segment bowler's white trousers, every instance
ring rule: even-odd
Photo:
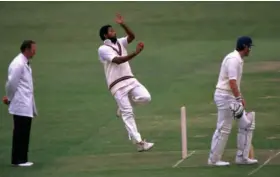
[[[120,110],[122,118],[128,133],[129,137],[136,141],[138,143],[142,141],[142,139],[141,135],[138,130],[137,127],[133,110],[133,106],[137,104],[145,104],[151,101],[151,96],[147,89],[138,81],[136,79],[133,83],[125,87],[120,88],[114,95],[114,97]]]
[[[224,151],[224,149],[227,143],[228,137],[231,131],[232,127],[232,122],[234,119],[233,114],[229,107],[231,102],[237,102],[233,95],[217,89],[214,95],[214,100],[216,104],[218,112],[218,118],[217,122],[216,129],[212,138],[211,149],[210,156],[209,157],[212,162],[220,161]],[[247,158],[249,153],[249,149],[251,144],[252,138],[252,134],[255,127],[255,117],[250,113],[246,114],[244,110],[243,116],[239,119],[237,119],[238,123],[238,128],[237,144],[238,148],[237,153],[237,157]]]

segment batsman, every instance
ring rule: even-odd
[[[238,147],[235,160],[236,164],[253,164],[258,163],[258,160],[249,157],[249,155],[253,134],[255,127],[255,112],[245,112],[245,101],[241,94],[240,87],[243,69],[244,58],[248,56],[250,52],[253,45],[251,37],[244,36],[237,39],[236,47],[234,51],[225,56],[221,64],[219,76],[214,95],[214,100],[217,107],[218,113],[218,118],[217,122],[216,129],[212,138],[211,149],[208,160],[208,165],[221,166],[227,166],[231,164],[221,160],[228,138],[232,128],[232,122],[236,119],[238,124],[237,147]]]

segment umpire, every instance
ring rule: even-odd
[[[21,52],[13,59],[9,66],[8,71],[8,78],[6,84],[6,95],[8,95],[3,97],[3,102],[9,106],[9,112],[13,117],[14,127],[13,131],[12,152],[12,156],[11,163],[16,166],[25,167],[31,166],[34,164],[28,161],[28,154],[30,133],[32,120],[33,117],[37,116],[37,112],[35,103],[34,98],[33,89],[33,85],[32,70],[30,66],[30,62],[36,52],[36,43],[31,40],[24,40],[20,47]]]

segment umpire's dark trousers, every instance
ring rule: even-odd
[[[18,164],[28,162],[28,154],[29,144],[30,134],[32,119],[31,117],[20,116],[18,115],[13,115],[14,123],[13,135],[12,148],[12,164]]]

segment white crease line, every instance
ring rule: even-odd
[[[196,152],[194,151],[193,151],[188,155],[187,156],[187,157],[178,161],[178,162],[171,167],[175,168],[176,167],[186,159],[188,158]]]
[[[279,152],[270,157],[261,165],[257,168],[250,172],[248,175],[249,176],[257,172],[258,171],[267,164],[273,159],[279,155],[280,154],[280,150]]]

